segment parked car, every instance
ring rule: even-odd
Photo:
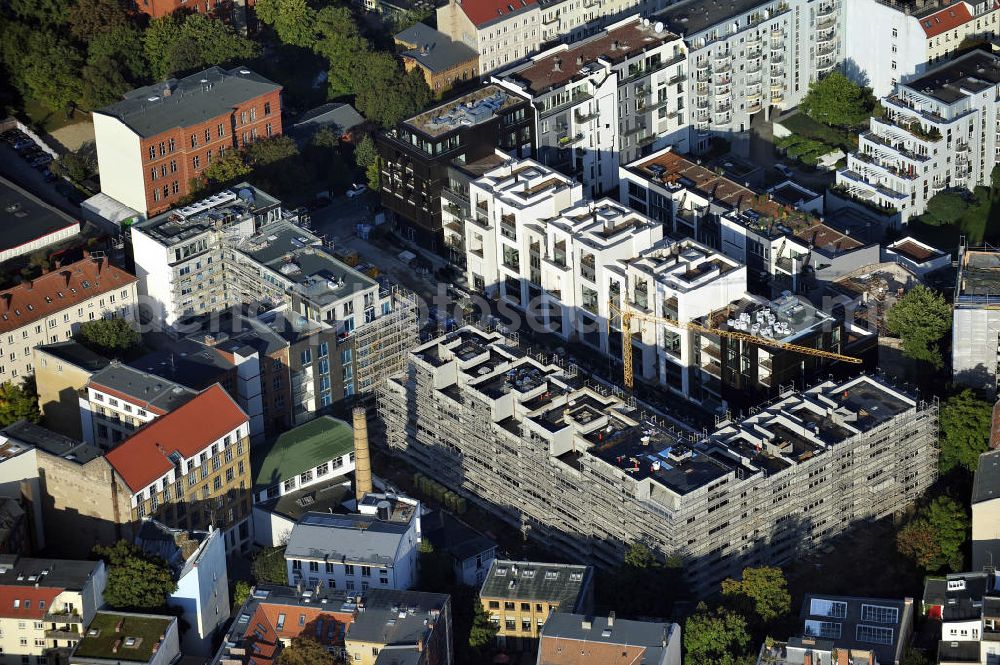
[[[354,184],[346,191],[346,196],[349,198],[354,198],[360,196],[369,190],[365,184]]]
[[[58,177],[46,166],[42,172],[42,175],[45,181],[50,183],[55,181]]]
[[[776,164],[774,168],[779,173],[785,177],[789,178],[793,177],[793,172],[791,168],[784,164]]]
[[[22,140],[31,140],[22,131],[15,129],[4,131],[0,137],[4,142],[13,145]]]
[[[14,149],[19,152],[26,150],[33,147],[37,149],[37,146],[33,140],[27,137],[17,140],[13,145]]]
[[[30,165],[35,168],[45,167],[46,166],[53,161],[51,156],[47,153],[43,153],[30,161]]]

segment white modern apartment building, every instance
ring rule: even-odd
[[[591,199],[614,190],[618,184],[618,165],[670,144],[687,152],[689,116],[686,109],[687,56],[684,41],[659,25],[634,15],[609,27],[600,33],[574,44],[563,43],[533,57],[527,62],[493,75],[494,82],[530,99],[534,107],[539,161],[572,175],[584,184],[584,191]]]
[[[748,279],[770,287],[776,293],[785,290],[801,292],[816,282],[833,280],[859,267],[880,261],[878,244],[865,244],[825,224],[797,200],[802,190],[786,184],[767,193],[754,190],[670,149],[666,149],[621,167],[621,202],[664,224],[668,231],[683,237],[692,237],[747,267]]]
[[[85,256],[83,260],[64,266],[0,292],[0,382],[18,382],[33,372],[33,349],[37,346],[70,339],[83,323],[100,319],[119,317],[129,321],[135,321],[137,300],[136,277],[109,263],[107,259]]]
[[[946,188],[971,188],[988,182],[999,157],[998,124],[998,93],[1000,89],[1000,58],[984,51],[973,51],[906,83],[897,84],[895,93],[880,100],[885,112],[881,118],[872,117],[869,130],[860,135],[858,151],[849,155],[847,166],[837,172],[837,183],[854,197],[900,213],[903,223],[924,212],[928,200]]]
[[[540,275],[542,255],[548,256],[544,230],[545,220],[554,218],[563,210],[583,201],[582,186],[570,178],[530,160],[509,160],[468,184],[468,208],[462,209],[450,200],[441,199],[446,233],[464,235],[468,283],[477,291],[496,296],[502,283],[510,275],[511,283],[505,286],[504,293],[517,294],[520,303],[522,264],[527,281],[535,284],[533,296],[542,284]],[[555,261],[554,253],[547,261]]]
[[[747,267],[691,239],[672,241],[665,239],[641,253],[627,264],[629,295],[625,308],[635,313],[631,325],[633,336],[633,365],[636,378],[659,384],[689,399],[702,399],[695,387],[694,369],[699,363],[699,338],[689,328],[642,320],[643,315],[685,323],[690,323],[743,297],[747,287]]]
[[[990,38],[1000,33],[1000,6],[991,0],[966,1],[932,0],[915,4],[886,0],[854,0],[844,4],[845,72],[860,83],[871,87],[877,96],[891,95],[897,83],[908,81],[954,55],[959,49],[967,47],[971,41]]]
[[[723,3],[706,3],[701,0],[683,0],[651,18],[683,38],[688,48],[687,71],[692,73],[687,85],[692,130],[691,149],[697,153],[707,149],[712,135],[727,137],[748,131],[752,116],[762,111],[767,115],[771,108],[786,109],[798,104],[806,93],[810,82],[834,69],[843,59],[841,0],[739,0]]]
[[[367,493],[359,503],[359,514],[306,513],[291,530],[284,554],[289,582],[315,589],[319,585],[331,589],[365,592],[370,588],[405,590],[416,584],[418,548],[421,535],[420,530],[419,503],[411,499]]]
[[[266,223],[282,219],[281,203],[248,184],[244,183],[186,206],[159,215],[131,226],[131,238],[140,292],[149,299],[147,306],[154,308],[153,317],[172,327],[184,318],[223,309],[228,306],[231,298],[224,271],[227,237],[238,239],[251,236]]]

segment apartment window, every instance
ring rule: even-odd
[[[329,471],[329,462],[325,462],[316,468],[316,473],[317,477],[325,476]]]
[[[890,628],[860,624],[856,629],[856,637],[857,641],[865,643],[888,645],[892,644],[894,631]]]
[[[312,572],[319,572],[319,563],[315,561],[310,561],[309,564],[309,571]]]
[[[249,114],[250,120],[251,122],[255,121],[256,117],[256,109],[257,108],[253,107],[249,110]]]
[[[897,38],[898,36],[898,30],[897,28],[893,28],[892,31],[892,36],[893,38]]]
[[[273,135],[273,131],[272,124],[267,122],[265,128],[266,134],[269,138]]]
[[[347,564],[349,565],[345,565],[345,575],[352,576],[355,574],[354,567],[354,565],[353,565]]]
[[[211,134],[210,129],[206,128],[204,132],[204,137],[205,143],[209,143],[211,140]]]
[[[192,134],[191,137],[191,147],[194,148],[198,146],[198,138],[196,134]]]
[[[282,631],[284,627],[286,616],[284,613],[280,613],[277,620],[276,627],[277,631]]]
[[[172,159],[169,163],[169,168],[171,173],[176,173],[177,171],[177,163],[176,159]]]
[[[292,563],[292,567],[293,571],[301,571],[302,565],[302,561],[300,560],[294,560],[293,558]]]
[[[294,490],[296,486],[296,478],[292,478],[284,481],[284,489],[286,492]]]
[[[196,155],[192,158],[192,162],[193,168],[197,169],[200,168],[200,156]]]
[[[241,111],[240,114],[240,124],[246,124],[246,111]]]
[[[308,365],[311,363],[312,359],[311,349],[306,348],[301,353],[301,359],[302,365]]]
[[[175,180],[175,181],[172,182],[171,186],[171,190],[173,194],[178,194],[179,192],[179,182]]]
[[[219,138],[221,138],[225,136],[225,126],[223,123],[219,123],[217,127],[217,134]]]
[[[264,115],[268,117],[271,113],[271,103],[269,102],[265,102],[264,105]]]
[[[175,142],[173,138],[172,138],[168,140],[168,152],[172,154],[175,150]]]
[[[148,150],[149,152],[149,159],[153,161],[156,157],[156,151],[154,146],[149,146]]]
[[[310,468],[310,470],[303,472],[300,476],[300,483],[304,484],[305,483],[310,482],[313,478],[313,472]]]

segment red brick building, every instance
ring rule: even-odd
[[[179,80],[175,79],[130,91],[124,99],[93,113],[102,192],[148,217],[172,208],[189,193],[191,182],[216,159],[257,140],[282,134],[281,109],[281,86],[243,67],[226,70],[214,67]]]
[[[252,14],[253,0],[132,0],[136,10],[153,18],[159,18],[182,8],[216,17],[225,21],[241,32],[253,31],[252,24],[256,24]]]

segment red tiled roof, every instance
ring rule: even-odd
[[[11,585],[1,585],[0,590],[0,617],[11,618],[20,618],[41,619],[51,606],[55,599],[65,589],[59,588]],[[18,606],[15,608],[15,600]]]
[[[932,38],[955,28],[973,19],[967,5],[962,1],[919,19],[920,24],[928,38]]]
[[[36,279],[0,292],[0,333],[15,330],[36,321],[40,320],[106,292],[110,292],[135,282],[137,277],[109,264],[106,259],[85,259],[45,274]]]
[[[167,457],[175,451],[187,458],[193,457],[212,443],[247,421],[247,416],[219,384],[215,384],[177,409],[148,423],[105,456],[107,460],[132,491],[139,491],[168,472],[174,466]]]
[[[500,19],[506,18],[537,4],[537,0],[462,0],[459,5],[469,19],[478,27]]]
[[[346,627],[353,619],[353,614],[345,612],[332,612],[325,609],[272,603],[262,603],[257,608],[245,632],[247,647],[248,665],[268,665],[273,662],[279,639],[287,642],[301,636],[309,637],[327,645],[343,646]],[[285,615],[281,631],[276,628],[280,614]]]

